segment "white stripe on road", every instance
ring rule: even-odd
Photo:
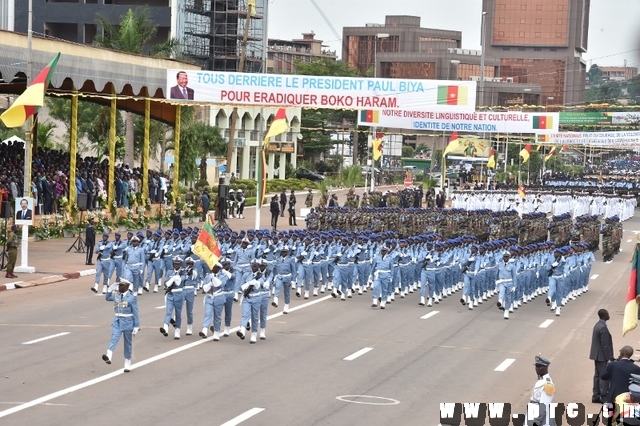
[[[366,347],[344,358],[342,359],[346,361],[351,361],[365,354],[373,349],[373,348]]]
[[[545,320],[539,327],[540,328],[546,328],[554,322],[554,320],[548,319],[549,320]]]
[[[419,318],[422,319],[427,319],[439,313],[439,311],[433,311],[429,313]]]
[[[599,276],[599,274],[593,274],[595,275],[591,276],[591,279],[594,280],[598,278]]]
[[[61,390],[44,396],[0,412],[0,418],[2,418],[57,398],[108,380],[119,376],[125,374],[122,368],[110,373]],[[212,340],[212,336],[206,339],[200,339],[196,341],[173,349],[136,363],[131,366],[131,370],[136,369],[179,353],[206,343]],[[301,305],[290,310],[290,312],[308,307],[320,302],[331,298],[331,295]],[[282,316],[282,311],[267,317],[268,320]],[[232,334],[239,330],[239,327],[235,327],[230,330]]]
[[[629,239],[625,242],[629,243],[632,242],[632,239]]]
[[[156,307],[155,309],[163,309],[167,306],[165,305],[161,305],[163,306]]]
[[[70,334],[70,332],[63,332],[61,333],[49,336],[34,340],[22,343],[24,345],[29,345],[43,341],[47,340],[66,335]]]
[[[505,371],[514,361],[515,363],[515,359],[507,359],[501,363],[498,367],[496,367],[494,371],[500,372]]]
[[[95,270],[97,269],[87,269],[89,270],[85,270],[79,271],[80,276],[82,277],[86,276],[95,275],[97,271]]]
[[[221,425],[222,426],[235,426],[265,410],[264,408],[253,408]]]

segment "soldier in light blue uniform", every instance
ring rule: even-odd
[[[200,281],[200,277],[195,267],[195,260],[191,257],[187,257],[185,260],[185,272],[183,276],[184,287],[183,285],[187,319],[187,328],[186,335],[193,335],[193,309],[196,295],[198,288],[198,284]]]
[[[121,235],[118,231],[114,234],[115,240],[113,244],[111,256],[113,260],[114,264],[111,274],[115,271],[117,282],[123,276],[124,270],[123,254],[126,247],[126,242],[121,240]]]
[[[334,260],[335,267],[334,272],[334,284],[332,292],[332,296],[336,299],[339,294],[341,296],[341,300],[346,300],[346,294],[350,287],[349,281],[352,276],[352,272],[350,266],[352,265],[355,254],[349,246],[349,241],[345,236],[342,240],[342,244]]]
[[[320,237],[314,237],[312,247],[310,255],[312,275],[314,288],[313,291],[313,296],[318,296],[320,285],[322,278],[322,264],[325,258],[326,247],[320,243]]]
[[[561,247],[554,251],[554,257],[549,273],[550,274],[549,281],[549,290],[547,300],[547,305],[559,316],[561,311],[562,303],[562,295],[564,290],[565,278],[565,260],[563,257],[564,251]]]
[[[249,280],[243,282],[240,287],[243,293],[241,325],[236,334],[244,341],[247,329],[247,325],[251,320],[251,332],[250,343],[256,343],[259,323],[259,315],[261,300],[262,274],[259,270],[259,265],[258,261],[254,259],[251,263],[251,273],[246,275]]]
[[[372,264],[372,269],[374,273],[372,308],[376,308],[378,305],[378,301],[380,301],[380,308],[385,309],[387,300],[386,295],[392,291],[392,271],[395,260],[393,256],[388,255],[389,249],[385,244],[380,249],[380,254],[375,255]]]
[[[125,262],[125,272],[124,274],[127,280],[133,283],[133,292],[142,295],[142,286],[143,270],[145,259],[145,253],[143,248],[139,244],[139,239],[137,236],[133,236],[130,241],[130,245],[128,245],[123,254],[123,259]]]
[[[185,299],[183,285],[184,287],[184,270],[181,268],[183,260],[179,257],[175,257],[172,261],[173,268],[166,273],[164,282],[166,302],[166,312],[163,326],[160,329],[161,334],[168,337],[168,324],[172,323],[172,318],[175,325],[174,340],[180,339],[180,330],[182,319],[182,309]]]
[[[463,259],[463,268],[462,273],[464,286],[461,301],[462,305],[467,305],[469,310],[472,310],[474,306],[474,302],[477,303],[477,283],[476,279],[481,269],[482,258],[479,252],[479,247],[476,245],[471,245],[470,254]]]
[[[113,261],[111,258],[111,254],[113,246],[113,243],[108,241],[109,234],[105,232],[102,236],[102,241],[98,242],[95,251],[97,255],[96,275],[95,276],[94,285],[91,290],[95,293],[97,293],[101,275],[103,278],[103,286],[102,293],[106,295],[109,284],[109,280],[112,273]]]
[[[366,291],[371,274],[372,247],[365,235],[361,235],[357,237],[358,247],[358,252],[356,258],[357,262],[356,267],[358,285],[357,287],[359,296],[366,292]]]
[[[240,247],[235,248],[233,255],[234,259],[233,267],[235,275],[236,292],[240,292],[240,286],[244,284],[243,275],[251,271],[251,261],[254,260],[254,250],[249,245],[249,238],[243,238]]]
[[[435,288],[437,265],[439,254],[433,250],[434,246],[432,243],[427,243],[424,250],[421,250],[418,259],[421,263],[420,294],[420,299],[419,306],[425,306],[425,299],[427,296],[427,288],[428,290],[428,297],[427,306],[432,307],[433,299],[435,292]]]
[[[213,268],[211,273],[206,276],[204,280],[203,289],[205,293],[205,313],[203,323],[203,328],[199,334],[201,338],[206,338],[208,329],[211,327],[213,331],[213,341],[219,341],[220,337],[220,332],[222,320],[222,311],[227,299],[225,288],[226,283],[232,278],[232,274],[223,268],[221,263],[217,263]],[[213,326],[210,325],[213,319]],[[233,293],[233,289],[231,289],[231,294]]]
[[[413,262],[412,264],[413,257],[413,253],[408,246],[408,241],[404,239],[400,241],[400,245],[398,255],[398,263],[400,275],[400,297],[403,298],[408,294],[409,289],[413,283]]]
[[[436,305],[442,300],[443,296],[443,290],[445,286],[446,271],[449,255],[445,249],[445,244],[439,241],[433,244],[437,254],[435,278],[434,301]]]
[[[162,230],[156,230],[146,247],[147,259],[147,271],[145,287],[148,289],[152,281],[152,275],[154,285],[153,292],[157,294],[159,285],[162,281],[164,262],[162,258],[162,251],[164,244],[164,240],[162,237]]]
[[[298,261],[298,265],[296,277],[297,281],[296,296],[298,297],[302,296],[302,288],[304,285],[304,298],[309,299],[309,293],[313,272],[313,263],[312,259],[313,251],[313,247],[311,244],[311,238],[308,236],[304,238],[303,242],[298,249],[299,253],[297,257]]]
[[[163,263],[163,267],[164,275],[162,283],[166,282],[166,275],[172,268],[173,261],[172,252],[173,241],[172,237],[173,233],[172,230],[165,230],[164,236],[161,254],[160,258],[162,259]]]
[[[517,271],[517,265],[511,258],[511,254],[508,250],[503,253],[503,260],[498,265],[498,273],[496,283],[499,287],[499,299],[497,305],[499,309],[504,310],[504,319],[509,319],[509,314],[513,304],[514,295],[516,287]]]
[[[114,302],[114,318],[112,324],[112,334],[108,349],[106,354],[102,355],[102,359],[108,364],[111,364],[113,352],[121,336],[124,336],[124,373],[130,372],[132,353],[132,346],[133,336],[138,333],[140,326],[140,322],[136,295],[129,290],[130,282],[123,280],[112,285],[109,289],[105,297],[106,301]]]
[[[210,273],[209,267],[194,251],[194,246],[197,241],[198,235],[195,231],[190,234],[190,238],[189,257],[193,258],[194,264],[193,268],[197,272],[198,276],[196,285],[198,290],[202,288],[203,282],[205,276]],[[197,290],[195,294],[197,295]]]
[[[267,263],[265,259],[260,259],[260,271],[262,275],[261,279],[262,283],[260,291],[260,306],[259,310],[260,330],[260,339],[265,341],[266,337],[267,316],[271,290],[273,283],[274,276],[273,272],[267,269]]]
[[[275,289],[274,298],[272,304],[273,307],[279,307],[279,298],[281,290],[284,292],[284,298],[285,304],[283,310],[284,315],[289,313],[290,297],[290,286],[296,267],[296,258],[289,255],[289,250],[286,246],[282,246],[280,250],[280,257],[276,264]]]

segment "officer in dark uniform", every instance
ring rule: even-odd
[[[11,230],[7,235],[6,243],[8,256],[6,278],[18,278],[13,273],[17,258],[17,249],[19,240],[16,234],[18,228],[15,224],[11,226]]]
[[[96,234],[94,226],[94,218],[90,217],[88,220],[88,223],[85,230],[85,245],[87,249],[86,260],[85,265],[93,265],[92,259],[93,255],[93,250],[96,243],[95,240]]]

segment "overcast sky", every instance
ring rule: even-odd
[[[342,28],[346,26],[363,26],[367,23],[375,23],[384,24],[385,15],[408,15],[421,16],[421,27],[463,31],[462,47],[468,49],[480,49],[481,0],[314,0],[323,13],[318,11],[311,0],[270,0],[269,38],[287,39],[300,38],[302,33],[314,31],[317,38],[322,40],[341,56],[341,46]],[[640,43],[640,0],[591,0],[591,8],[588,52],[582,57],[600,65],[623,65],[626,58],[629,66],[640,66],[640,56],[638,50]]]

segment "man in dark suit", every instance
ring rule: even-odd
[[[607,397],[609,384],[607,380],[600,378],[604,372],[608,361],[613,359],[613,347],[612,338],[606,324],[610,317],[607,309],[600,309],[598,312],[599,319],[593,328],[590,355],[590,359],[594,361],[595,368],[593,382],[592,402],[597,403],[603,403]]]
[[[640,375],[640,366],[638,366],[630,359],[634,352],[633,348],[629,346],[625,346],[619,351],[620,357],[616,362],[612,362],[607,365],[605,372],[601,375],[601,379],[609,381],[610,387],[606,402],[613,403],[616,397],[628,390],[629,380],[632,374]]]
[[[32,210],[28,208],[28,203],[27,199],[22,198],[20,202],[21,210],[19,210],[16,214],[15,219],[18,220],[32,220]]]
[[[273,231],[277,230],[277,223],[280,212],[280,209],[278,201],[278,195],[274,195],[270,203],[271,220],[271,224]]]
[[[188,83],[188,78],[187,73],[183,71],[179,71],[177,74],[177,85],[170,88],[170,99],[183,99],[194,100],[194,90],[187,87]]]
[[[92,217],[88,219],[88,223],[85,230],[85,243],[87,252],[86,255],[86,265],[93,265],[92,259],[94,246],[96,245],[95,238],[96,234],[94,226],[94,218]]]

